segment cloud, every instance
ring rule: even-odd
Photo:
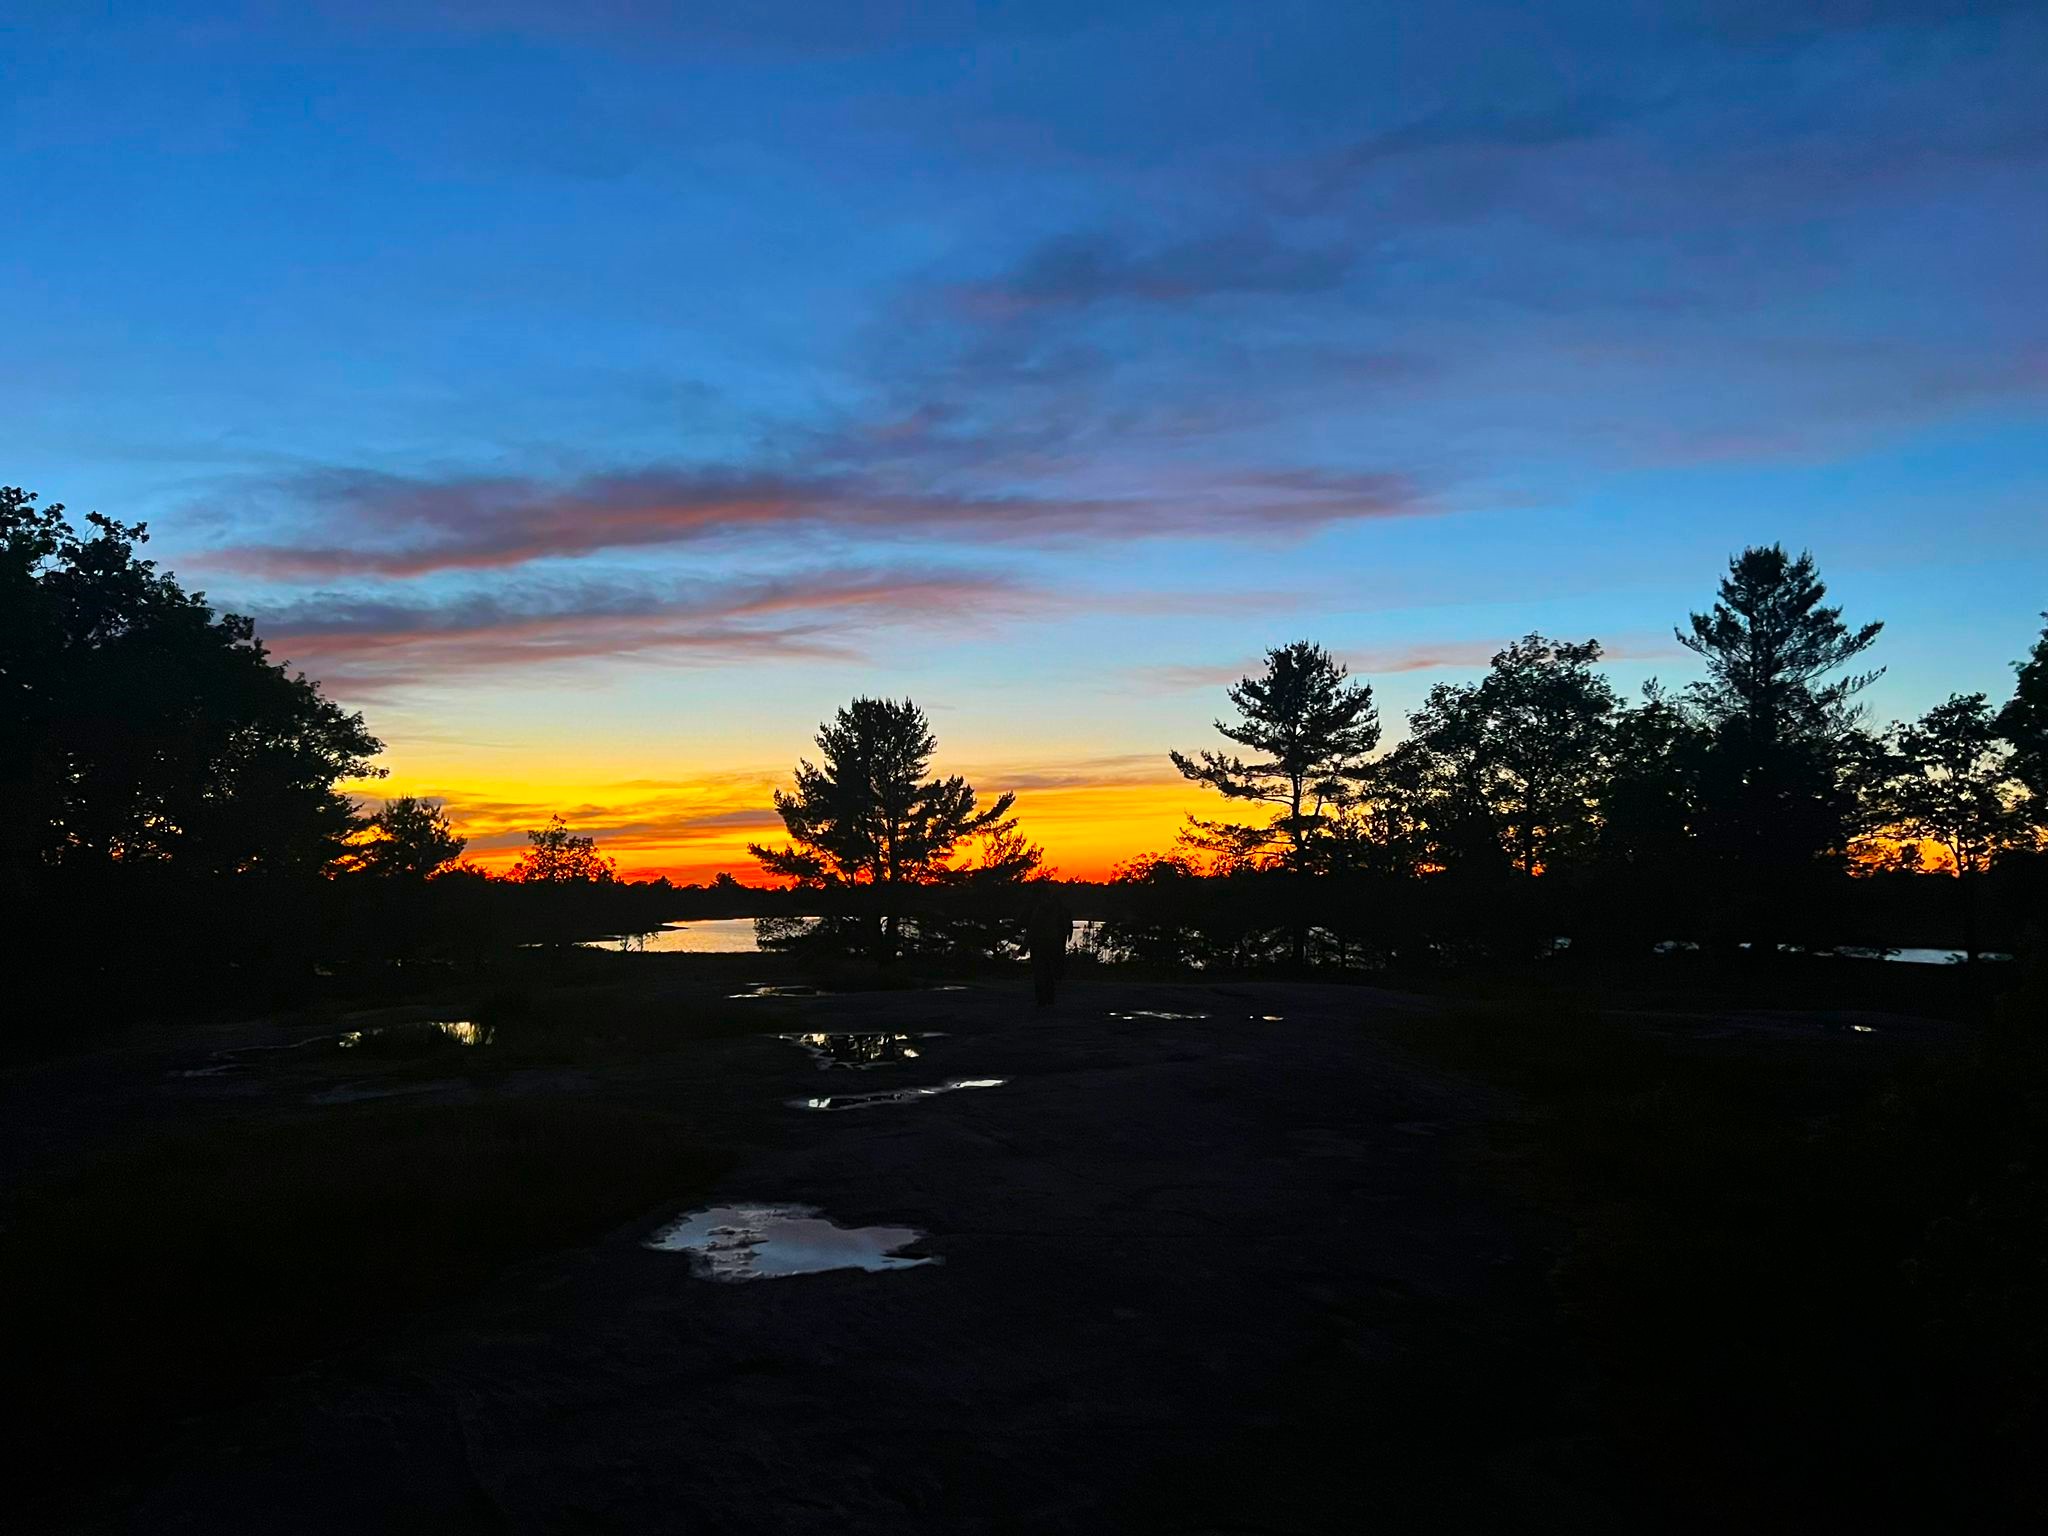
[[[1271,537],[1346,521],[1420,514],[1433,509],[1418,486],[1398,473],[1288,471],[1223,472],[1168,496],[1135,488],[1098,495],[908,493],[870,487],[852,476],[793,477],[654,466],[555,483],[530,478],[405,476],[363,469],[317,471],[270,484],[317,532],[303,543],[231,543],[196,556],[195,563],[271,581],[332,579],[360,574],[404,579],[441,571],[498,569],[609,550],[738,543],[777,544],[820,536],[919,539],[964,543],[1036,543],[1190,535]]]
[[[1006,273],[983,281],[958,285],[950,291],[953,301],[976,319],[999,319],[1044,308],[1078,308],[1115,301],[1174,306],[1226,295],[1296,296],[1327,291],[1340,285],[1353,265],[1354,253],[1344,246],[1286,243],[1255,225],[1242,225],[1227,232],[1146,246],[1102,231],[1067,234],[1042,242]]]
[[[702,663],[850,656],[852,630],[879,624],[924,624],[1011,615],[1049,600],[1001,576],[918,570],[828,570],[773,578],[669,585],[576,584],[471,594],[436,602],[375,595],[329,594],[256,608],[260,632],[273,653],[347,694],[373,692],[446,674],[572,662],[597,657],[636,657]]]
[[[1178,782],[1179,777],[1163,751],[1087,757],[1056,764],[1012,766],[975,766],[962,770],[970,782],[993,791],[1030,792]]]
[[[1370,682],[1375,676],[1484,669],[1510,643],[1508,639],[1423,643],[1392,649],[1337,652],[1337,660],[1346,665],[1355,680]],[[1254,656],[1232,663],[1173,664],[1138,668],[1135,674],[1145,686],[1166,689],[1201,689],[1225,687],[1264,671],[1264,656]],[[1649,636],[1603,644],[1602,663],[1667,659],[1685,654],[1672,645]]]
[[[1645,104],[1602,95],[1575,95],[1519,106],[1492,99],[1447,107],[1406,120],[1340,147],[1293,164],[1275,165],[1258,178],[1262,193],[1276,211],[1294,216],[1324,212],[1372,175],[1426,165],[1441,179],[1447,161],[1481,159],[1499,161],[1594,141],[1616,133],[1651,109]],[[1447,190],[1439,185],[1434,196],[1444,198]]]

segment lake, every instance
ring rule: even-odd
[[[585,941],[582,946],[605,950],[644,953],[694,953],[713,954],[758,953],[760,949],[753,917],[701,920],[669,925],[652,932]]]

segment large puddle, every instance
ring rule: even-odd
[[[917,1042],[935,1037],[936,1032],[907,1033],[866,1031],[862,1032],[809,1032],[777,1035],[777,1039],[796,1044],[811,1054],[821,1068],[864,1068],[921,1058]]]
[[[904,1256],[898,1251],[921,1240],[926,1234],[909,1227],[845,1228],[823,1217],[815,1207],[800,1205],[744,1205],[715,1207],[686,1214],[651,1237],[645,1247],[687,1254],[695,1274],[714,1281],[737,1282],[853,1268],[875,1271],[911,1268],[940,1262],[935,1256]]]
[[[792,1107],[813,1110],[848,1110],[882,1104],[916,1102],[958,1090],[991,1088],[1003,1085],[1005,1079],[957,1079],[942,1084],[850,1094],[818,1096],[788,1101]]]

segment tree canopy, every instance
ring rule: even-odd
[[[927,777],[937,741],[922,710],[910,700],[857,698],[821,726],[816,738],[821,761],[799,760],[791,792],[777,791],[774,803],[792,842],[780,849],[752,843],[749,850],[765,871],[807,886],[854,885],[887,886],[927,883],[946,877],[955,848],[971,837],[998,833],[1008,819],[1016,797],[1006,792],[987,808],[979,807],[976,792],[961,776]]]
[[[1191,757],[1176,751],[1168,754],[1181,775],[1230,799],[1273,805],[1279,814],[1265,825],[1193,821],[1196,840],[1241,862],[1283,839],[1287,862],[1297,868],[1308,868],[1316,838],[1328,832],[1342,808],[1356,803],[1368,771],[1366,759],[1379,743],[1380,725],[1370,686],[1348,682],[1348,670],[1319,645],[1303,640],[1268,650],[1263,675],[1243,678],[1227,692],[1240,717],[1235,722],[1215,721],[1218,733],[1257,754],[1250,759],[1206,749]]]
[[[367,820],[365,835],[351,848],[350,863],[361,872],[387,878],[425,880],[458,860],[468,841],[454,831],[442,806],[422,798],[407,796],[389,800]]]
[[[507,878],[516,882],[535,884],[609,884],[617,878],[615,861],[598,853],[594,836],[573,834],[558,813],[542,828],[528,831],[529,848],[508,871]]]
[[[1610,682],[1590,669],[1602,653],[1597,641],[1559,642],[1531,633],[1493,656],[1486,678],[1471,686],[1437,684],[1411,720],[1412,742],[1427,764],[1426,780],[1437,823],[1448,826],[1465,816],[1479,821],[1473,833],[1496,844],[1527,874],[1591,847],[1609,759],[1609,738],[1620,701]]]
[[[1705,659],[1708,675],[1688,696],[1714,734],[1703,784],[1703,812],[1715,842],[1753,875],[1770,868],[1790,868],[1843,849],[1859,828],[1860,789],[1874,778],[1852,701],[1882,670],[1833,676],[1870,648],[1884,627],[1877,621],[1852,629],[1842,621],[1841,608],[1824,604],[1826,592],[1810,552],[1793,557],[1776,545],[1748,548],[1732,559],[1710,612],[1692,614],[1689,627],[1675,631],[1680,643]]]
[[[1982,872],[1998,852],[2033,842],[2022,791],[2013,776],[2010,748],[1999,738],[1997,723],[1983,694],[1954,695],[1915,721],[1894,728],[1889,742],[1896,756],[1896,774],[1891,783],[1889,808],[1898,830],[1936,841],[1947,851],[1957,876]]]
[[[2048,626],[2043,631],[2025,662],[2016,664],[2017,679],[2014,695],[2004,706],[1997,719],[1998,732],[2013,748],[2013,772],[2035,798],[2037,816],[2048,820]]]
[[[323,697],[318,684],[272,660],[247,617],[220,613],[137,553],[147,529],[91,514],[82,535],[66,520],[62,505],[37,506],[35,495],[0,487],[0,784],[11,808],[0,856],[23,877],[38,869],[163,864],[187,873],[320,872],[333,864],[360,823],[342,782],[379,775],[372,761],[382,748],[360,718]]]

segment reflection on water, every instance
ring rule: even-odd
[[[813,1055],[822,1068],[840,1067],[863,1068],[919,1058],[920,1052],[912,1042],[933,1037],[932,1033],[851,1032],[841,1033],[814,1032],[778,1035],[778,1039],[797,1044]]]
[[[917,1102],[957,1090],[994,1088],[1003,1084],[1005,1079],[958,1079],[942,1084],[846,1095],[821,1096],[789,1101],[791,1107],[825,1111],[847,1110],[887,1103]]]
[[[1143,1019],[1169,1021],[1188,1021],[1209,1019],[1211,1015],[1205,1012],[1179,1012],[1160,1010],[1134,1010],[1130,1011],[1111,1012],[1109,1016],[1113,1019],[1124,1021],[1133,1021]]]
[[[814,986],[798,984],[751,983],[744,990],[727,995],[730,999],[739,1000],[777,998],[810,998],[832,995]]]
[[[1860,959],[1879,959],[1918,964],[1962,964],[1967,962],[1968,954],[1966,950],[1917,947],[1892,948],[1888,949],[1843,946],[1832,950],[1816,951],[1817,954]],[[2008,962],[2014,958],[2007,954],[1979,952],[1979,961]]]
[[[413,1044],[434,1045],[444,1041],[467,1047],[492,1045],[496,1036],[492,1026],[464,1020],[442,1020],[398,1023],[348,1032],[339,1037],[335,1044],[344,1049],[361,1049],[372,1046]]]
[[[1909,964],[1958,965],[1968,962],[1968,952],[1961,949],[1929,947],[1876,947],[1845,945],[1828,948],[1815,948],[1793,943],[1781,943],[1776,946],[1781,953],[1809,955],[1820,958],[1842,958],[1890,961]],[[1653,946],[1654,953],[1665,954],[1698,952],[1703,947],[1695,941],[1667,940]],[[2015,958],[2009,953],[1979,952],[1978,962],[2009,963]],[[1748,942],[1742,942],[1737,947],[1746,952],[1754,946]]]
[[[585,941],[581,947],[640,953],[759,953],[761,947],[754,917],[699,920],[670,924],[649,932]],[[807,924],[815,922],[816,918],[800,918],[793,921]]]
[[[937,1263],[937,1258],[902,1256],[898,1251],[924,1238],[924,1233],[908,1227],[843,1228],[831,1222],[809,1205],[753,1205],[715,1207],[689,1213],[655,1234],[645,1245],[651,1249],[688,1254],[693,1273],[715,1281],[738,1282],[849,1268],[877,1271],[908,1268]]]

